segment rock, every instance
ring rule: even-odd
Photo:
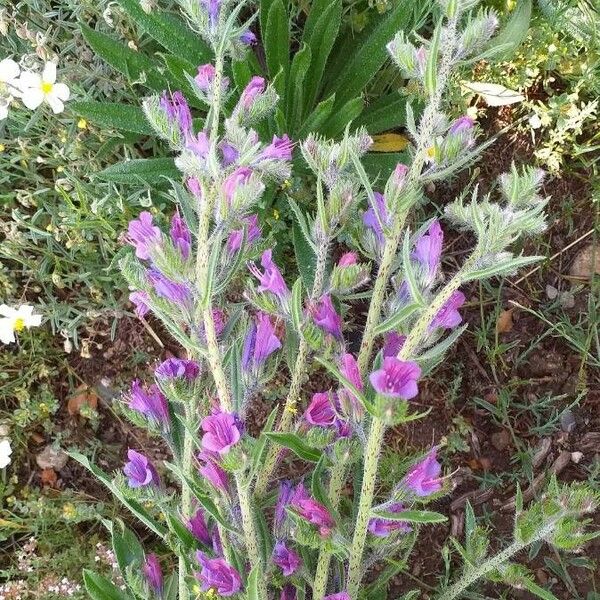
[[[600,276],[600,249],[597,245],[589,244],[578,253],[573,261],[569,272],[570,276],[578,278],[589,279],[595,274]]]
[[[560,417],[561,430],[567,433],[571,433],[575,429],[576,425],[576,421],[573,412],[569,409],[565,409],[562,413]]]
[[[503,430],[492,434],[491,438],[491,442],[494,447],[499,451],[503,450],[510,444],[511,438],[510,434],[507,430]]]
[[[52,469],[59,471],[65,466],[68,460],[68,455],[60,449],[56,449],[51,445],[47,445],[36,457],[36,464],[42,469]]]

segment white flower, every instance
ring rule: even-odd
[[[47,62],[41,76],[37,73],[29,72],[23,72],[20,79],[20,83],[22,90],[22,100],[26,107],[32,110],[36,110],[45,100],[56,115],[64,110],[64,101],[69,100],[70,92],[66,84],[62,83],[56,83],[56,64],[52,62]]]
[[[19,77],[20,71],[20,67],[14,60],[6,58],[0,61],[0,120],[6,119],[8,112],[8,108],[13,96],[20,96],[19,86],[20,82]]]
[[[0,342],[7,344],[15,342],[15,332],[20,332],[25,328],[29,328],[35,326],[39,326],[41,323],[42,316],[33,314],[34,307],[27,305],[22,305],[15,309],[4,304],[0,305]]]
[[[5,440],[0,441],[0,469],[3,469],[10,464],[11,460],[12,449],[9,440],[3,439]]]
[[[531,128],[534,129],[539,129],[542,125],[542,121],[539,115],[534,113],[534,114],[529,117],[529,123]]]

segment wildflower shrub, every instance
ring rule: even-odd
[[[180,345],[186,357],[170,358],[156,367],[154,384],[133,383],[124,408],[133,421],[165,439],[172,458],[159,466],[139,448],[129,448],[123,472],[112,478],[78,454],[72,454],[102,481],[178,559],[175,573],[172,560],[145,553],[135,535],[117,523],[111,525],[115,554],[127,587],[122,591],[96,573],[84,575],[92,598],[191,598],[200,590],[213,597],[348,600],[386,596],[388,580],[402,569],[402,561],[394,562],[371,584],[365,577],[371,567],[390,558],[409,555],[422,526],[446,520],[444,515],[424,508],[451,487],[438,459],[439,447],[427,448],[385,498],[375,497],[379,458],[387,429],[427,417],[412,406],[420,385],[464,330],[460,310],[466,299],[460,288],[468,282],[509,274],[539,259],[514,253],[510,248],[524,237],[545,230],[544,199],[538,194],[543,175],[535,169],[513,169],[498,180],[498,203],[474,190],[446,206],[446,220],[473,235],[474,247],[455,273],[442,276],[443,227],[435,218],[412,230],[407,226],[413,209],[424,200],[424,185],[449,177],[478,156],[476,124],[466,116],[450,122],[443,111],[445,90],[453,69],[484,51],[498,21],[492,11],[473,12],[476,1],[441,1],[442,14],[430,41],[418,47],[401,31],[388,44],[389,54],[404,76],[420,84],[427,102],[418,122],[409,105],[406,120],[413,143],[409,164],[400,164],[376,191],[360,161],[372,142],[365,130],[347,131],[339,142],[312,135],[299,142],[299,153],[316,178],[315,211],[309,215],[293,208],[308,248],[313,277],[286,282],[253,212],[268,183],[289,178],[294,145],[286,134],[263,142],[254,127],[274,112],[278,97],[273,84],[254,76],[239,93],[227,76],[226,62],[244,52],[249,23],[238,24],[242,5],[229,2],[181,2],[189,22],[213,48],[214,62],[201,66],[189,83],[209,113],[199,130],[184,94],[175,90],[145,99],[144,110],[149,123],[172,147],[184,184],[172,183],[179,205],[165,234],[145,211],[130,223],[127,238],[134,250],[120,262],[139,316],[153,314]],[[591,538],[579,517],[594,510],[599,499],[585,486],[560,487],[554,480],[543,498],[526,509],[519,493],[513,543],[500,553],[488,556],[488,538],[467,509],[466,544],[454,543],[466,566],[455,582],[439,590],[439,597],[452,600],[480,578],[509,583],[548,599],[526,568],[511,559],[531,543],[546,541],[561,549],[574,550]],[[254,399],[273,377],[281,360],[286,360],[292,376],[286,399],[270,413],[259,435],[251,436],[247,420]],[[362,291],[370,302],[357,356],[347,351],[347,316],[353,297]],[[331,376],[332,386],[305,399],[305,375],[310,364],[319,364]],[[231,302],[230,284],[248,268],[244,302]],[[342,232],[354,247],[333,265],[330,254]],[[350,474],[356,473],[354,501],[340,496]],[[303,462],[302,477],[288,463],[291,456]]]

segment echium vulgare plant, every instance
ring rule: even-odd
[[[185,185],[173,184],[178,204],[167,235],[146,211],[129,224],[128,241],[134,249],[121,263],[138,315],[153,314],[186,352],[185,358],[169,358],[156,367],[152,386],[134,380],[123,407],[133,421],[165,439],[172,456],[160,470],[138,449],[130,449],[122,472],[111,478],[80,455],[76,455],[179,559],[176,572],[162,576],[170,560],[145,553],[135,535],[119,523],[111,525],[114,549],[127,587],[122,591],[97,574],[85,573],[87,588],[93,598],[151,598],[232,597],[263,600],[384,598],[387,581],[403,568],[423,524],[443,521],[445,516],[422,507],[451,487],[438,460],[439,447],[427,448],[386,497],[376,497],[378,462],[386,430],[425,416],[411,408],[420,384],[464,330],[460,309],[466,298],[460,288],[468,282],[511,273],[539,258],[514,255],[509,248],[523,237],[545,230],[544,199],[538,194],[542,176],[538,170],[514,168],[498,180],[499,204],[475,190],[446,207],[448,221],[473,234],[474,247],[456,272],[442,276],[443,228],[435,218],[412,230],[407,226],[413,208],[424,201],[424,184],[448,177],[478,156],[476,124],[466,116],[450,121],[443,111],[444,95],[453,67],[476,58],[498,22],[493,11],[474,12],[474,0],[442,0],[440,19],[430,40],[417,47],[401,32],[388,45],[390,55],[405,76],[421,84],[426,103],[418,124],[409,108],[407,120],[413,144],[409,163],[399,164],[379,192],[373,189],[360,160],[372,142],[364,131],[347,132],[339,143],[312,136],[298,143],[301,154],[317,179],[314,215],[304,215],[292,205],[314,259],[314,276],[308,287],[300,278],[292,285],[284,280],[253,211],[268,183],[289,177],[294,143],[284,135],[264,144],[252,126],[272,113],[278,98],[272,85],[255,76],[238,95],[225,75],[226,61],[243,53],[250,23],[238,24],[242,4],[227,0],[180,0],[189,22],[212,46],[215,64],[201,65],[190,84],[210,110],[199,132],[183,95],[175,90],[143,102],[148,121],[172,147]],[[544,540],[560,548],[575,549],[590,538],[578,517],[595,509],[598,498],[586,488],[551,484],[545,496],[526,510],[518,496],[513,544],[488,558],[488,539],[468,509],[466,545],[454,544],[466,564],[457,581],[440,590],[438,598],[454,599],[481,577],[539,591],[526,568],[510,560],[530,543]],[[249,414],[253,401],[274,376],[278,359],[285,353],[292,379],[282,408],[274,408],[260,432],[250,427]],[[370,293],[370,304],[357,356],[347,350],[343,315],[352,298]],[[331,376],[332,386],[306,398],[303,390],[308,370],[318,366]],[[332,264],[330,253],[341,233],[356,246]],[[230,286],[247,270],[247,285],[243,299]],[[351,473],[356,474],[353,500],[342,494]],[[366,574],[381,561],[389,563],[376,580]]]

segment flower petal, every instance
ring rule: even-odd
[[[5,304],[1,304],[3,305],[0,305],[0,316],[7,317],[12,317],[16,316],[17,310]]]
[[[24,71],[21,75],[19,82],[21,89],[32,88],[41,88],[42,80],[41,76],[37,73],[32,72],[28,71]]]
[[[23,92],[22,101],[23,103],[28,109],[33,110],[37,109],[42,103],[44,99],[44,95],[41,89],[29,88]]]
[[[49,93],[51,94],[46,94],[45,99],[51,108],[54,114],[60,113],[64,111],[64,103],[53,93]]]
[[[14,60],[6,58],[0,61],[0,82],[4,82],[6,83],[11,82],[19,76],[20,71],[20,67]]]
[[[67,85],[63,83],[58,83],[53,86],[52,94],[59,98],[60,100],[65,101],[69,100],[70,95],[70,91]]]
[[[43,83],[49,83],[54,84],[56,80],[56,63],[52,62],[47,62],[44,67],[42,78]]]
[[[15,342],[15,338],[13,324],[13,320],[9,318],[0,318],[0,341],[5,344],[9,344]]]

